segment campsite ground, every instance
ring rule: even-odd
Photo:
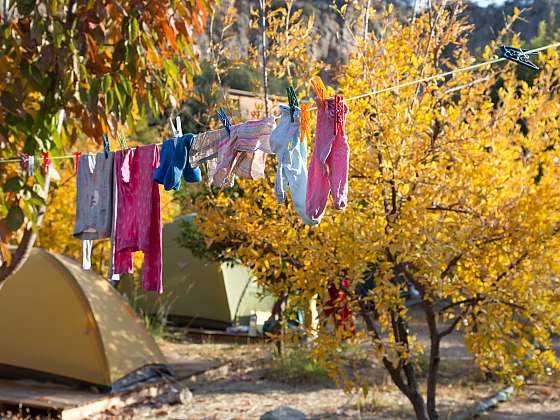
[[[269,345],[260,344],[246,345],[207,343],[195,344],[175,336],[160,341],[160,345],[171,362],[194,358],[205,359],[219,358],[226,364],[185,383],[194,394],[190,405],[161,405],[154,401],[149,401],[119,412],[107,413],[99,418],[115,415],[130,418],[210,419],[244,419],[259,418],[263,413],[282,405],[288,405],[302,411],[311,418],[413,419],[413,413],[409,405],[392,384],[382,369],[371,364],[366,352],[355,352],[352,361],[354,367],[373,379],[375,383],[366,399],[357,394],[347,394],[337,389],[326,376],[324,371],[305,358],[302,351],[291,352],[282,363],[273,357],[273,348]],[[486,380],[474,367],[472,359],[464,347],[460,335],[455,333],[446,341],[442,353],[442,377],[438,403],[445,419],[450,414],[471,407],[474,403],[492,395],[501,388],[500,384]],[[514,397],[482,418],[501,420],[541,419],[546,420],[560,419],[560,382],[556,380],[546,384],[528,385],[516,393]]]

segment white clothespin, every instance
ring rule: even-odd
[[[169,118],[171,126],[174,139],[174,145],[176,148],[178,138],[183,136],[181,121],[180,116],[176,116],[176,124],[175,126],[171,117]]]

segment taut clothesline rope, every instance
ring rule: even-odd
[[[485,66],[508,60],[506,58],[502,57],[483,62],[441,73],[431,76],[403,83],[389,87],[370,91],[366,93],[351,97],[344,98],[344,102],[352,101],[386,92],[397,90],[401,88],[410,86],[446,77],[458,73],[470,71]],[[556,48],[560,46],[560,42],[554,43],[541,47],[526,51],[526,54],[531,54],[552,48]],[[309,110],[315,110],[318,108],[314,107]]]
[[[400,89],[406,87],[416,85],[421,83],[443,78],[458,73],[471,71],[481,67],[495,64],[507,60],[505,57],[498,58],[479,63],[445,72],[419,79],[380,89],[367,92],[356,96],[345,98],[345,102],[352,101],[375,95]],[[557,42],[526,51],[526,54],[530,54],[554,48],[560,47],[560,42]],[[73,159],[77,156],[73,155],[54,156],[49,158],[51,160],[66,159]],[[21,158],[1,159],[0,164],[5,163],[17,163],[21,162]],[[308,110],[312,111],[318,110],[314,107]],[[156,143],[159,145],[162,143]]]

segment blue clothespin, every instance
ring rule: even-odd
[[[217,114],[225,129],[227,130],[228,134],[231,134],[230,130],[231,124],[223,108],[220,108],[217,113]]]
[[[102,135],[103,143],[105,158],[108,158],[110,153],[110,147],[108,138],[107,134],[103,133]]]
[[[505,58],[509,60],[536,70],[540,70],[538,66],[530,61],[530,55],[537,54],[536,52],[530,52],[524,49],[507,46],[501,46],[501,57]]]
[[[300,106],[299,105],[298,100],[294,90],[292,86],[289,86],[287,89],[288,102],[290,110],[291,123],[292,122],[294,122],[294,116],[295,108]]]

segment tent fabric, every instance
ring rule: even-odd
[[[148,366],[165,366],[166,361],[159,348],[129,305],[101,276],[89,271],[85,271],[73,260],[36,248],[20,270],[8,279],[0,290],[0,334],[2,341],[0,348],[0,376],[6,371],[35,372],[107,388],[113,388],[118,381]]]
[[[270,312],[274,302],[271,296],[261,297],[261,290],[254,280],[249,269],[241,264],[220,263],[204,259],[195,258],[188,249],[181,247],[179,243],[183,224],[192,222],[194,214],[178,217],[174,222],[165,225],[163,229],[163,262],[164,294],[158,296],[135,289],[130,280],[124,280],[119,288],[125,294],[132,297],[145,312],[153,314],[161,310],[168,313],[170,319],[185,321],[191,326],[209,327],[213,328],[229,326],[235,319],[249,316],[253,312]]]

